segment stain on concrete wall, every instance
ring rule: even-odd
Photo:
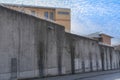
[[[101,62],[100,51],[99,46],[97,41],[87,38],[72,34],[66,33],[66,42],[67,46],[69,43],[69,48],[68,46],[66,50],[70,50],[71,43],[73,43],[72,48],[73,46],[74,51],[73,52],[74,56],[72,55],[71,54],[72,58],[70,58],[74,60],[73,61],[71,60],[72,61],[71,64],[68,65],[74,64],[73,65],[73,66],[70,67],[75,69],[71,70],[76,73],[88,72],[93,71],[98,71],[102,69]],[[71,51],[70,53],[72,53]]]
[[[0,60],[2,65],[0,65],[1,79],[7,78],[6,79],[6,80],[17,74],[16,78],[23,78],[36,77],[50,75],[60,75],[63,73],[65,73],[64,68],[62,65],[64,65],[64,63],[62,59],[61,59],[63,55],[64,41],[64,36],[65,30],[64,32],[64,27],[51,22],[49,22],[45,20],[39,19],[35,17],[25,14],[15,11],[0,6],[0,12],[1,10],[0,17],[0,28],[1,26],[0,34],[1,32],[0,39],[1,37],[0,44],[0,55],[3,56]],[[10,68],[11,63],[12,62],[10,62],[12,58],[16,58],[17,60],[17,72],[16,74],[12,74],[11,66]]]

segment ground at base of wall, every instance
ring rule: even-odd
[[[61,76],[51,77],[38,79],[21,79],[24,80],[74,80],[86,78],[97,76],[109,74],[120,73],[120,69],[118,70],[111,70],[107,71],[93,72],[83,73],[79,74],[69,75]]]

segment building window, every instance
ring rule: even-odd
[[[54,20],[54,13],[52,12],[50,12],[50,19],[53,20]]]
[[[69,12],[65,12],[59,11],[58,14],[65,15],[69,15],[70,13]]]
[[[31,11],[31,15],[34,15],[35,17],[35,11]]]
[[[48,19],[48,12],[45,12],[44,15],[45,18]]]

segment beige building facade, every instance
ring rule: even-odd
[[[65,31],[68,32],[72,31],[71,30],[71,13],[70,9],[66,8],[62,8],[48,7],[37,6],[25,5],[11,4],[3,4],[4,6],[9,8],[12,9],[23,12],[28,14],[33,15],[37,17],[49,20],[61,25],[65,27]]]

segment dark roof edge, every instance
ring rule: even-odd
[[[104,35],[110,37],[111,38],[115,38],[111,36],[103,33],[99,34],[102,35]]]
[[[67,34],[72,35],[76,37],[87,39],[98,42],[97,40],[84,36],[71,33],[65,32]]]

